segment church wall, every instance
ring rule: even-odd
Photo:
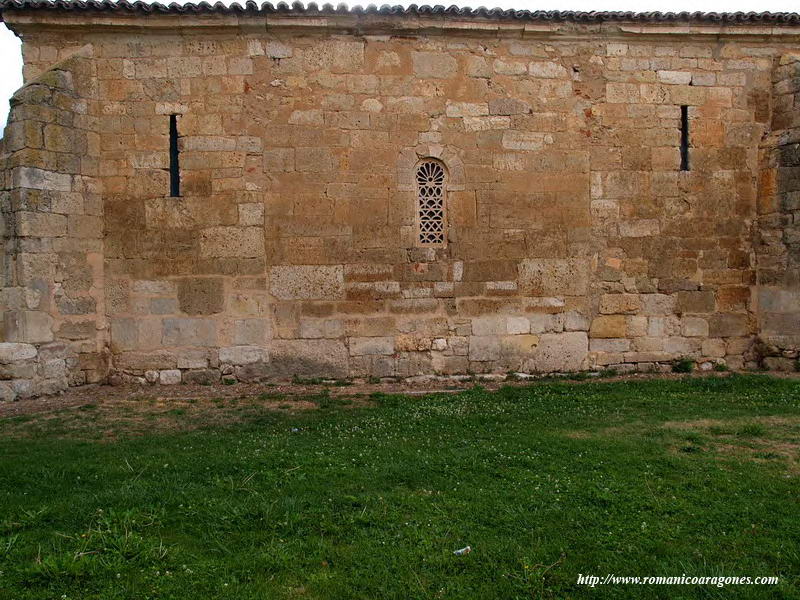
[[[763,43],[645,35],[504,37],[479,33],[395,35],[243,29],[233,31],[85,33],[41,32],[25,40],[26,77],[34,78],[65,50],[87,42],[94,53],[104,231],[104,317],[108,319],[112,377],[119,381],[208,382],[299,376],[405,377],[426,374],[557,372],[591,369],[666,370],[674,359],[688,357],[704,368],[756,366],[756,265],[753,245],[761,142],[770,127],[773,63],[783,50]],[[427,158],[445,167],[446,242],[440,246],[420,246],[414,169]],[[170,196],[169,115],[177,115],[181,196]],[[688,108],[689,170],[681,170],[682,105]]]

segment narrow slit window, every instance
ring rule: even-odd
[[[175,197],[180,196],[180,177],[179,154],[178,141],[177,114],[170,115],[169,136],[169,152],[170,196]]]
[[[680,170],[685,171],[689,171],[689,129],[688,106],[684,105],[681,108],[681,128],[680,151],[680,157],[681,161],[680,166]]]
[[[418,204],[417,213],[419,240],[420,244],[427,246],[443,245],[445,240],[445,190],[445,171],[441,164],[432,160],[425,160],[417,166],[416,175]]]

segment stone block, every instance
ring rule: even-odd
[[[472,332],[474,336],[504,335],[508,333],[507,324],[507,317],[504,315],[489,315],[487,316],[476,317],[472,319]]]
[[[264,226],[264,207],[263,203],[244,203],[238,205],[239,223],[240,226]]]
[[[682,314],[687,313],[713,313],[715,310],[715,300],[713,291],[679,291],[677,294],[677,303],[676,308],[677,312]]]
[[[489,104],[489,113],[492,115],[513,115],[526,114],[530,113],[531,109],[530,105],[524,101],[513,98],[498,98],[490,101]]]
[[[469,339],[469,361],[492,361],[499,360],[501,356],[501,338],[495,335],[477,336],[472,335]]]
[[[528,71],[531,76],[537,78],[562,78],[567,76],[567,69],[557,63],[550,61],[531,61],[528,66]]]
[[[159,373],[159,383],[163,385],[173,385],[180,384],[182,379],[181,375],[181,371],[176,369],[170,369],[168,370],[161,370]]]
[[[578,296],[586,293],[589,273],[589,267],[588,260],[575,258],[567,259],[554,259],[542,258],[540,259],[523,259],[519,264],[519,284],[522,291],[528,295],[537,296]]]
[[[721,358],[726,356],[726,345],[724,340],[716,338],[709,338],[702,341],[701,351],[703,356],[713,358]]]
[[[220,373],[219,369],[198,369],[184,372],[182,376],[183,383],[187,384],[204,385],[213,385],[220,382]]]
[[[267,349],[255,346],[234,346],[219,349],[219,360],[221,364],[242,365],[260,362],[264,362],[268,360]]]
[[[36,347],[31,344],[7,342],[2,342],[0,345],[0,363],[10,363],[32,359],[38,355]]]
[[[588,354],[588,338],[586,332],[565,332],[554,334],[542,334],[539,338],[539,343],[533,351],[531,358],[525,364],[525,372],[568,372],[581,370],[585,365]]]
[[[412,60],[413,72],[415,76],[424,79],[446,79],[454,76],[458,68],[458,64],[455,58],[449,54],[441,52],[412,52]]]
[[[251,319],[238,319],[234,321],[234,331],[233,340],[235,345],[255,345],[257,346],[265,344],[268,336],[269,326],[267,319],[256,318]]]
[[[37,311],[19,310],[21,311],[6,311],[4,315],[4,320],[5,336],[8,341],[12,341],[28,343],[32,344],[36,343],[49,342],[54,339],[53,327],[54,323],[52,317],[45,312]]]
[[[352,337],[348,339],[350,355],[354,356],[373,355],[388,355],[393,354],[395,350],[393,337]]]
[[[697,317],[683,317],[681,332],[684,337],[706,337],[709,332],[708,320]]]
[[[603,294],[600,299],[600,312],[604,314],[630,314],[637,313],[641,306],[641,301],[639,296],[635,294]]]
[[[429,337],[422,334],[413,334],[409,333],[396,336],[394,340],[394,349],[398,352],[419,352],[431,350],[433,345],[433,340]]]
[[[713,314],[708,317],[709,333],[710,337],[738,337],[750,334],[748,318],[748,314],[741,314],[731,313],[729,314]]]
[[[675,296],[663,294],[642,294],[640,297],[642,305],[641,310],[641,314],[649,316],[662,315],[669,315],[675,313],[675,308],[676,300]]]
[[[185,349],[177,352],[177,367],[180,369],[203,369],[209,366],[208,351],[201,349]]]
[[[236,227],[222,226],[203,229],[200,233],[200,253],[201,257],[242,258],[264,257],[265,252],[263,227]]]
[[[342,340],[274,340],[270,346],[271,364],[276,375],[283,376],[294,376],[292,375],[323,377],[345,377],[349,374],[348,370],[349,357],[347,348]]]
[[[163,332],[162,336],[163,344],[168,347],[193,346],[200,346],[204,347],[215,346],[217,341],[216,336],[216,324],[212,319],[189,318],[168,318],[163,320]]]
[[[625,316],[619,315],[603,315],[595,318],[592,322],[589,333],[589,336],[593,338],[625,338],[627,334],[627,320]]]
[[[449,117],[470,117],[489,116],[489,113],[488,103],[478,103],[458,102],[448,101],[446,107],[446,115]]]
[[[300,265],[302,266],[275,266],[270,271],[270,291],[277,298],[282,300],[311,299],[323,300],[340,299],[344,298],[344,270],[342,265],[324,266]]]
[[[59,237],[67,235],[67,228],[68,220],[66,216],[48,213],[30,212],[21,211],[16,214],[17,231],[17,235],[24,237]]]
[[[221,278],[214,277],[190,278],[177,280],[179,310],[188,315],[207,315],[221,313],[224,309],[224,285]]]
[[[135,318],[121,317],[111,318],[111,348],[113,352],[118,352],[137,349],[139,345],[139,333],[138,322]]]
[[[72,191],[72,176],[68,174],[45,170],[33,167],[20,166],[12,169],[12,187],[16,187],[43,190],[66,192]]]

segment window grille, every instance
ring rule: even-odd
[[[425,160],[417,166],[416,173],[418,208],[417,216],[418,224],[419,240],[420,244],[428,246],[433,245],[443,245],[445,240],[445,206],[444,202],[445,172],[441,164],[432,160]]]

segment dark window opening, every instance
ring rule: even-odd
[[[681,132],[680,149],[681,163],[680,170],[685,171],[689,171],[689,131],[688,106],[684,105],[681,108]]]
[[[169,140],[170,146],[169,154],[170,158],[169,170],[170,176],[170,196],[175,197],[180,196],[180,178],[179,155],[178,140],[177,115],[173,114],[170,118]]]

